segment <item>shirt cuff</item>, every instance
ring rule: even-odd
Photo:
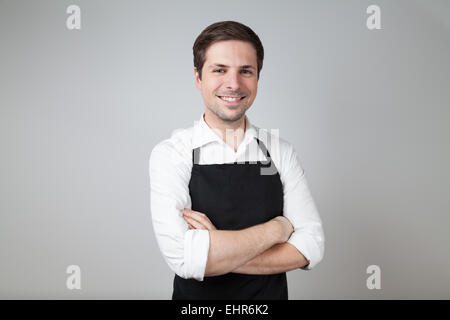
[[[187,279],[192,278],[199,281],[203,281],[206,266],[209,250],[210,239],[208,230],[195,229],[193,230],[187,230],[185,234],[184,243],[184,258],[186,271],[185,278]]]
[[[322,259],[324,254],[324,241],[318,241],[312,236],[308,233],[299,231],[294,231],[288,241],[288,242],[297,248],[300,252],[310,263],[305,267],[300,268],[306,270],[310,270],[316,266]]]

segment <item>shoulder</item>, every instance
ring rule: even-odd
[[[302,175],[304,171],[301,164],[300,158],[293,144],[288,141],[280,136],[279,129],[261,129],[256,127],[258,134],[258,139],[264,143],[270,154],[281,176],[283,183],[289,174],[295,171],[297,175]]]
[[[280,136],[279,129],[265,129],[254,126],[257,132],[257,136],[260,141],[264,143],[271,155],[277,157],[281,160],[292,157],[292,155],[296,153],[294,148],[292,144],[285,139]]]
[[[188,128],[180,128],[174,130],[169,138],[163,140],[154,146],[154,148],[152,149],[149,161],[150,162],[150,166],[155,165],[159,165],[163,163],[179,164],[187,162],[191,158],[192,144],[193,126]]]

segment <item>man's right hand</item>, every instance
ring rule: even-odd
[[[269,221],[271,221],[276,222],[280,228],[280,243],[283,243],[289,240],[290,237],[294,230],[293,226],[289,220],[286,217],[282,216],[278,216]]]

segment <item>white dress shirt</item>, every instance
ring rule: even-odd
[[[266,146],[280,175],[284,195],[283,214],[292,223],[294,230],[288,242],[297,248],[309,262],[308,266],[302,269],[309,270],[322,260],[324,253],[324,235],[320,217],[308,187],[304,171],[293,147],[271,130],[261,129],[251,124],[246,115],[246,128],[244,138],[236,151],[222,140],[206,123],[202,114],[199,121],[194,122],[194,126],[184,129],[178,129],[173,132],[170,138],[158,143],[152,151],[149,159],[150,199],[153,227],[159,247],[169,267],[179,276],[186,279],[192,278],[203,282],[210,242],[209,230],[190,230],[181,213],[182,208],[192,208],[188,185],[191,177],[192,161],[192,150],[201,146],[199,164],[217,164],[246,161],[267,161],[266,157],[257,144],[256,137]]]

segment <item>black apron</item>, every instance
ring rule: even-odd
[[[199,148],[193,150],[193,164],[189,186],[189,190],[192,203],[192,210],[201,212],[206,214],[216,228],[220,230],[239,230],[266,222],[277,216],[282,215],[283,209],[283,189],[279,174],[275,169],[276,174],[268,175],[261,175],[261,168],[273,166],[271,157],[265,146],[259,139],[255,138],[267,159],[267,162],[248,163],[234,163],[199,165]],[[266,275],[251,275],[232,273],[210,277],[204,277],[204,281],[198,281],[194,279],[185,279],[175,275],[173,286],[172,300],[197,299],[237,299],[241,300],[254,299],[288,299],[286,272],[278,274]]]

